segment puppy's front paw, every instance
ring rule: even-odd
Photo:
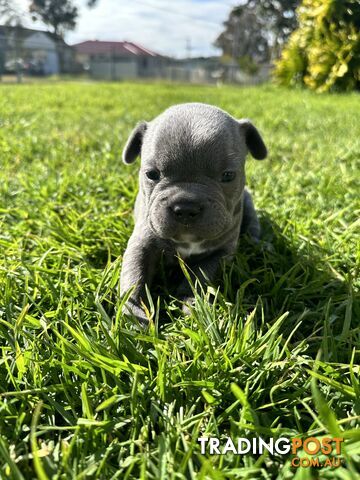
[[[262,246],[263,250],[268,252],[271,253],[275,253],[276,251],[276,250],[273,244],[269,241],[264,241],[263,243],[262,241]]]
[[[191,309],[194,307],[195,303],[195,298],[192,296],[186,296],[181,299],[182,305],[181,310],[182,308],[182,312],[186,315],[190,315],[191,313]]]
[[[149,326],[149,319],[146,315],[143,309],[139,306],[134,304],[128,303],[123,308],[122,313],[127,316],[131,317],[135,317],[141,327],[146,328]]]

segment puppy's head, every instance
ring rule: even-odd
[[[209,105],[193,103],[173,106],[149,123],[142,122],[133,130],[124,148],[123,159],[124,163],[132,163],[141,153],[140,186],[140,193],[143,197],[143,212],[151,229],[162,238],[177,241],[192,241],[213,240],[230,230],[238,220],[241,209],[242,194],[245,184],[245,174],[244,170],[245,158],[248,151],[257,159],[264,159],[267,153],[265,145],[258,131],[249,120],[237,120],[218,108]]]

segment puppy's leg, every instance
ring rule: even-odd
[[[154,274],[156,265],[160,257],[160,253],[150,238],[146,238],[143,232],[139,232],[135,229],[129,240],[124,256],[120,279],[120,292],[122,296],[129,290],[133,288],[133,292],[129,298],[125,307],[125,313],[133,314],[144,326],[149,322],[141,305],[143,302],[146,306],[146,292],[145,285],[150,287]]]
[[[217,252],[202,260],[193,264],[189,264],[189,273],[193,284],[197,278],[203,288],[208,283],[213,281],[219,268],[221,259],[227,252],[221,251],[222,252]],[[177,291],[177,297],[184,302],[182,309],[185,313],[189,313],[189,307],[194,304],[194,297],[193,292],[186,278],[181,283]]]
[[[256,243],[260,241],[261,233],[261,229],[260,225],[254,205],[252,199],[251,195],[249,191],[245,189],[244,193],[243,208],[243,216],[240,234],[248,234],[251,238]]]

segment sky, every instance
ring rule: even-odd
[[[108,0],[98,0],[97,6],[91,9],[86,7],[86,0],[72,0],[79,8],[80,13],[75,30],[67,33],[65,37],[67,43],[72,44],[87,40],[107,40],[120,41],[124,40],[136,42],[159,53],[176,57],[186,57],[191,51],[191,56],[207,56],[220,53],[213,45],[217,36],[222,30],[222,24],[227,18],[232,6],[239,2],[235,0],[172,0]],[[24,25],[30,28],[45,28],[39,23],[34,23],[26,13],[31,0],[15,0],[23,13]]]

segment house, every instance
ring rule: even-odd
[[[20,26],[0,26],[0,56],[4,70],[10,72],[15,72],[20,68],[27,73],[41,75],[49,75],[63,73],[69,73],[73,71],[74,63],[74,54],[71,48],[65,43],[63,39],[49,32],[25,28]]]
[[[76,61],[81,64],[84,70],[89,72],[94,78],[113,80],[129,79],[131,78],[162,77],[164,74],[164,70],[171,61],[168,57],[163,56],[134,42],[120,41],[106,41],[90,40],[76,44],[72,46],[75,52]]]

